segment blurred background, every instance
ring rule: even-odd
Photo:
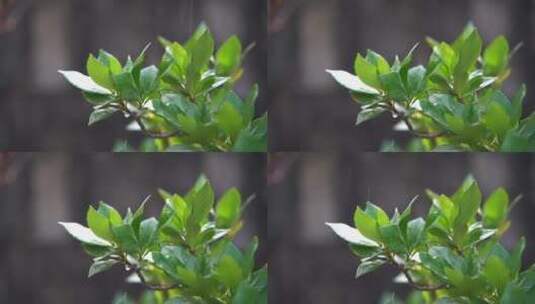
[[[445,41],[452,41],[469,21],[473,21],[480,31],[486,43],[498,35],[505,34],[512,46],[524,42],[524,47],[517,53],[512,62],[513,72],[505,88],[509,95],[517,89],[522,82],[527,83],[528,91],[526,106],[531,111],[535,108],[535,70],[532,66],[535,56],[535,27],[532,23],[535,3],[531,0],[449,0],[408,0],[404,1],[388,0],[270,0],[269,48],[270,136],[272,151],[377,151],[384,139],[395,139],[403,143],[407,138],[391,130],[393,123],[387,115],[355,128],[358,106],[350,97],[347,90],[338,85],[324,70],[331,69],[353,70],[353,63],[357,52],[365,53],[368,48],[384,55],[391,62],[396,54],[405,55],[415,43],[423,41],[427,35]],[[430,52],[424,42],[416,52],[416,63],[425,63]]]
[[[351,223],[356,206],[369,200],[392,214],[395,207],[404,208],[414,196],[421,195],[415,205],[415,214],[424,216],[430,204],[424,192],[428,188],[449,195],[455,192],[468,173],[472,173],[479,183],[485,198],[497,187],[503,186],[513,198],[521,194],[523,198],[512,211],[511,218],[512,226],[503,239],[506,248],[512,248],[522,234],[527,237],[527,245],[524,257],[524,268],[535,262],[535,198],[533,189],[535,169],[535,158],[527,154],[510,155],[488,154],[414,154],[404,153],[388,154],[370,153],[350,154],[321,153],[303,154],[282,153],[270,156],[268,176],[269,226],[270,290],[270,303],[319,304],[346,303],[377,304],[382,293],[389,291],[404,297],[408,291],[407,287],[391,282],[397,271],[387,267],[357,280],[354,277],[358,261],[352,254],[345,242],[339,239],[324,223],[329,222]]]
[[[257,260],[259,266],[267,263],[267,208],[265,198],[265,168],[266,158],[261,154],[153,154],[149,155],[98,153],[90,154],[40,153],[0,153],[0,275],[0,303],[55,304],[83,304],[110,303],[117,291],[127,291],[132,295],[138,294],[140,287],[125,283],[126,273],[119,267],[90,279],[86,279],[91,259],[57,222],[62,221],[74,221],[84,223],[88,205],[103,200],[114,206],[123,214],[127,207],[137,207],[148,194],[152,195],[146,214],[150,216],[158,215],[163,203],[156,192],[160,188],[179,193],[185,193],[193,184],[200,173],[205,173],[213,184],[217,198],[229,187],[237,187],[245,199],[254,193],[256,197],[245,211],[245,225],[236,240],[239,246],[246,246],[254,234],[259,236],[260,244]]]
[[[245,73],[237,88],[243,97],[254,83],[259,83],[261,92],[258,102],[258,113],[266,111],[267,105],[266,39],[267,5],[266,1],[234,0],[50,0],[0,0],[0,149],[23,151],[47,150],[110,151],[115,139],[124,139],[131,135],[124,131],[127,122],[119,115],[110,120],[91,127],[86,127],[91,108],[84,100],[77,90],[67,85],[56,71],[60,69],[85,71],[85,64],[89,53],[95,53],[101,48],[113,53],[123,62],[129,54],[136,56],[148,42],[153,42],[146,62],[153,64],[159,61],[162,51],[156,39],[159,34],[171,40],[185,41],[202,21],[206,22],[215,36],[217,45],[235,33],[245,45],[255,42],[256,46],[245,60]]]

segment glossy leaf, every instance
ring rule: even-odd
[[[331,70],[327,70],[328,73],[332,75],[339,84],[352,91],[359,93],[374,95],[379,95],[379,91],[372,87],[364,83],[361,79],[356,76],[344,71]]]
[[[100,94],[105,95],[110,95],[111,91],[99,85],[95,82],[89,77],[78,72],[74,71],[61,71],[60,69],[59,73],[63,75],[71,85],[72,85],[86,93]]]

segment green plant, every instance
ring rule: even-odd
[[[267,265],[255,271],[255,254],[259,242],[255,237],[244,251],[235,246],[232,240],[242,226],[242,206],[240,193],[233,188],[225,192],[214,208],[214,193],[208,180],[202,175],[185,197],[160,190],[160,194],[166,202],[158,218],[142,219],[147,198],[134,213],[129,208],[124,218],[113,207],[101,202],[97,208],[90,206],[87,213],[87,222],[88,228],[76,223],[59,222],[74,238],[80,241],[85,251],[94,258],[89,271],[89,278],[116,265],[123,265],[131,275],[127,281],[140,283],[146,288],[154,291],[145,295],[140,303],[155,303],[176,304],[180,303],[233,304],[267,303]],[[127,296],[117,298],[116,303],[131,303]]]
[[[350,91],[351,95],[362,107],[355,123],[358,125],[388,112],[398,123],[394,129],[409,131],[415,138],[408,148],[413,151],[535,151],[535,115],[522,116],[522,105],[526,90],[523,85],[511,100],[499,89],[510,74],[509,61],[515,50],[511,51],[507,40],[501,35],[484,48],[482,40],[476,28],[471,23],[453,43],[438,42],[430,38],[426,39],[432,49],[432,53],[426,65],[411,66],[416,45],[402,61],[397,56],[392,65],[380,55],[369,49],[366,56],[357,55],[354,66],[356,75],[343,71],[328,70],[335,80]],[[384,146],[389,150],[400,150],[394,145]]]
[[[336,234],[348,243],[352,251],[361,261],[356,272],[357,278],[388,264],[398,267],[400,274],[395,278],[395,282],[404,283],[419,291],[409,303],[455,303],[520,304],[535,303],[535,266],[521,272],[522,253],[525,247],[525,241],[522,237],[511,251],[506,250],[500,243],[501,238],[510,225],[508,214],[515,202],[510,202],[507,192],[501,188],[494,191],[481,206],[482,195],[476,181],[469,176],[459,189],[451,196],[437,194],[429,190],[427,192],[432,204],[426,217],[412,218],[412,207],[417,198],[413,199],[405,210],[401,213],[396,209],[391,218],[381,208],[368,202],[364,210],[358,206],[354,214],[354,228],[342,223],[326,223]],[[401,303],[393,298],[390,303]]]
[[[146,138],[140,149],[144,151],[226,151],[259,152],[267,150],[267,113],[255,119],[255,103],[258,93],[258,86],[254,86],[245,99],[240,98],[234,91],[233,87],[243,74],[242,63],[244,57],[251,48],[242,50],[242,44],[236,36],[232,36],[215,51],[213,36],[203,23],[184,45],[161,38],[159,40],[165,51],[159,64],[143,67],[148,45],[134,61],[129,57],[123,66],[113,55],[101,50],[97,57],[90,55],[87,61],[87,76],[75,71],[59,71],[69,83],[81,90],[84,97],[95,108],[88,121],[90,125],[108,118],[118,112],[133,122],[128,128],[141,131]],[[120,151],[129,151],[133,149],[124,142],[119,142],[114,149]]]

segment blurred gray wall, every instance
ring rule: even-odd
[[[354,279],[358,259],[353,256],[345,243],[338,238],[325,226],[324,222],[343,222],[351,225],[355,208],[369,200],[385,209],[391,215],[395,207],[403,209],[415,195],[421,195],[415,206],[416,214],[424,215],[430,204],[425,194],[425,189],[432,189],[438,193],[453,194],[468,173],[472,173],[478,181],[485,197],[500,186],[504,186],[512,198],[522,193],[523,198],[512,211],[511,217],[512,225],[504,239],[504,244],[510,249],[522,234],[527,237],[527,246],[524,258],[524,268],[535,262],[535,224],[533,220],[535,205],[533,178],[535,172],[534,159],[531,155],[465,154],[410,154],[400,153],[390,154],[368,153],[353,154],[347,153],[280,153],[271,156],[268,172],[268,187],[269,215],[270,303],[316,304],[347,303],[376,304],[383,292],[394,291],[399,295],[406,295],[408,288],[392,283],[392,279],[397,273],[395,269],[387,268],[368,275],[358,280]]]
[[[87,123],[91,108],[74,88],[67,85],[57,72],[58,69],[72,69],[85,71],[85,63],[89,53],[96,53],[101,48],[114,54],[124,61],[129,54],[136,56],[148,42],[152,42],[148,63],[153,64],[159,61],[162,51],[156,39],[159,35],[178,41],[185,41],[200,22],[205,21],[214,33],[218,44],[236,33],[246,45],[255,41],[256,46],[246,59],[244,77],[238,85],[238,91],[243,97],[254,83],[260,83],[261,93],[258,103],[258,111],[265,111],[267,107],[266,94],[266,27],[267,5],[264,1],[231,0],[80,0],[16,0],[17,26],[10,31],[0,32],[0,149],[23,151],[45,150],[110,151],[115,139],[135,137],[123,130],[127,122],[118,115],[109,121],[89,128]]]
[[[501,34],[507,35],[513,46],[522,41],[524,46],[513,60],[513,73],[506,87],[508,93],[514,92],[523,81],[528,85],[527,107],[533,111],[535,103],[531,98],[535,89],[535,70],[533,64],[535,49],[533,42],[535,27],[532,23],[533,1],[529,0],[408,0],[404,1],[388,0],[285,0],[282,9],[271,12],[269,56],[270,122],[271,151],[377,151],[383,140],[395,138],[403,142],[408,138],[390,131],[394,122],[386,116],[358,127],[354,126],[358,110],[357,104],[352,101],[347,91],[341,87],[326,73],[324,69],[341,69],[352,71],[356,53],[372,49],[386,56],[391,62],[396,54],[405,55],[415,43],[422,42],[416,54],[416,62],[423,63],[430,52],[424,41],[426,36],[448,41],[453,40],[470,20],[479,28],[486,42]]]
[[[237,239],[238,246],[246,246],[254,234],[260,237],[260,247],[258,255],[258,266],[267,263],[267,206],[265,200],[265,156],[261,154],[149,154],[117,154],[105,153],[83,154],[49,153],[20,153],[11,157],[9,169],[3,172],[0,165],[0,175],[8,176],[0,186],[0,289],[0,303],[84,304],[110,303],[115,293],[122,290],[128,290],[135,294],[140,288],[124,282],[126,275],[119,267],[110,272],[87,280],[87,272],[92,261],[56,222],[60,221],[75,221],[85,224],[85,216],[88,206],[102,200],[114,206],[124,214],[127,207],[137,207],[146,196],[151,194],[152,198],[148,205],[147,215],[157,216],[163,204],[157,193],[158,188],[184,194],[193,184],[200,173],[205,173],[211,180],[217,197],[230,187],[237,187],[245,198],[255,193],[256,197],[246,210],[244,227]]]

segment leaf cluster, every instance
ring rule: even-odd
[[[243,251],[231,241],[242,226],[241,214],[243,210],[241,194],[234,188],[227,190],[215,204],[213,188],[205,177],[201,176],[189,192],[184,196],[160,190],[160,194],[166,203],[158,217],[143,218],[147,198],[135,212],[128,208],[125,217],[107,203],[100,202],[97,208],[90,206],[87,212],[87,227],[74,223],[59,222],[71,236],[80,241],[85,251],[94,258],[89,271],[89,278],[116,265],[123,265],[131,275],[127,281],[141,283],[147,288],[156,292],[150,294],[152,301],[143,303],[171,304],[175,303],[226,304],[267,303],[267,265],[260,269],[255,269],[255,254],[259,242],[255,237]]]
[[[163,38],[158,39],[165,50],[158,65],[144,66],[148,45],[134,60],[129,56],[124,65],[113,55],[103,50],[99,51],[98,56],[90,55],[87,61],[87,75],[74,71],[59,71],[71,85],[79,89],[94,109],[89,119],[89,125],[99,122],[119,112],[132,121],[130,129],[140,130],[149,139],[142,147],[150,151],[246,151],[250,152],[265,151],[267,144],[267,114],[255,118],[255,104],[258,94],[258,86],[253,86],[247,97],[243,99],[236,94],[233,87],[243,74],[242,62],[249,49],[243,49],[240,40],[234,35],[216,49],[213,37],[206,25],[202,24],[183,45]],[[120,150],[131,150],[129,146],[122,145]]]
[[[330,228],[350,246],[352,253],[361,259],[356,272],[357,278],[376,270],[384,265],[394,265],[400,272],[394,282],[408,284],[419,292],[417,298],[409,303],[457,303],[462,304],[483,303],[492,304],[533,303],[535,299],[535,267],[521,271],[522,254],[525,247],[525,238],[520,239],[513,249],[509,251],[501,245],[500,240],[510,224],[508,214],[514,202],[510,202],[509,194],[502,188],[495,190],[484,202],[478,184],[472,177],[468,177],[453,195],[436,194],[428,189],[427,195],[431,201],[431,206],[426,216],[413,218],[412,214],[413,204],[418,198],[413,199],[402,213],[396,209],[393,215],[389,216],[378,206],[368,202],[363,210],[358,206],[354,214],[354,227],[341,223],[326,223]]]
[[[366,55],[357,54],[353,70],[356,75],[343,71],[327,70],[337,82],[350,91],[352,98],[362,106],[356,121],[357,125],[389,112],[398,122],[394,129],[409,131],[416,139],[411,150],[424,151],[506,151],[510,152],[535,151],[535,115],[522,116],[522,105],[526,92],[525,86],[521,87],[511,100],[501,90],[502,85],[511,73],[509,62],[514,53],[505,37],[499,36],[485,47],[478,31],[473,25],[469,24],[453,43],[439,42],[428,37],[427,41],[432,50],[426,65],[413,65],[413,53],[417,45],[402,60],[397,56],[392,64],[379,54],[369,49]]]

